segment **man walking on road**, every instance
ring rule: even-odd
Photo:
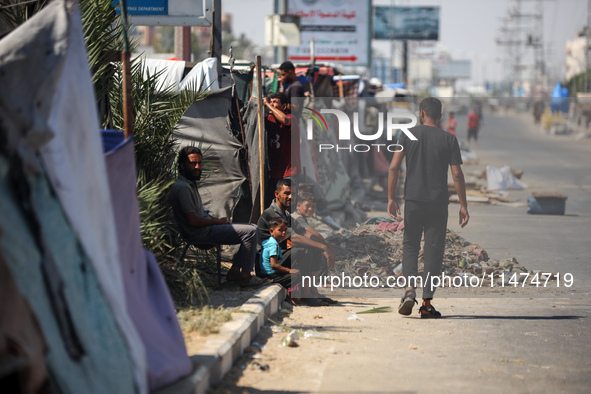
[[[423,283],[423,304],[419,311],[421,318],[434,318],[442,316],[431,304],[435,289],[432,278],[441,274],[447,227],[449,197],[447,183],[448,166],[450,166],[456,191],[460,201],[459,223],[462,228],[468,223],[469,217],[467,206],[464,176],[461,167],[462,161],[457,137],[435,126],[441,117],[442,104],[438,99],[430,97],[422,100],[419,107],[419,114],[421,125],[409,129],[418,140],[411,140],[403,133],[398,142],[404,149],[394,153],[389,169],[388,204],[388,214],[393,217],[400,216],[400,210],[395,198],[397,181],[402,160],[406,156],[405,204],[404,209],[405,226],[403,245],[403,271],[406,282],[405,292],[399,308],[399,314],[410,315],[415,304],[417,283]],[[418,256],[423,232],[425,237],[424,248],[424,263],[425,267],[422,280],[418,276]]]
[[[468,116],[468,126],[467,141],[469,145],[471,140],[474,139],[474,147],[477,147],[478,133],[481,121],[480,117],[477,112],[477,108],[475,106]]]

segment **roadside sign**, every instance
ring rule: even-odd
[[[378,39],[393,40],[439,40],[439,22],[440,8],[419,6],[410,7],[388,6],[374,6],[373,33],[373,38]]]
[[[127,12],[131,19],[133,24],[137,26],[211,26],[212,22],[213,0],[126,0]],[[120,14],[119,0],[112,0],[112,4],[116,7],[116,12]]]
[[[128,15],[168,15],[168,0],[129,0],[126,2],[127,6],[127,11]],[[113,3],[118,4],[120,0],[114,0]]]
[[[340,63],[346,65],[367,65],[369,61],[371,4],[370,0],[288,0],[288,14],[300,16],[301,46],[288,47],[288,60],[299,62],[305,62],[310,61],[310,39],[314,37],[315,49],[315,57],[317,61]]]

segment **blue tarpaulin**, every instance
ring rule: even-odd
[[[552,113],[559,112],[559,111],[563,113],[568,113],[569,109],[569,89],[564,87],[558,82],[554,87],[551,98],[550,105]]]

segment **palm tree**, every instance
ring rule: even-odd
[[[141,230],[144,247],[154,252],[161,266],[176,301],[183,301],[182,297],[191,298],[196,295],[200,300],[203,296],[199,278],[194,269],[169,270],[179,253],[178,248],[178,234],[173,224],[169,206],[166,200],[168,188],[176,179],[174,141],[173,132],[182,115],[196,101],[203,99],[206,95],[201,86],[192,86],[180,93],[171,89],[162,91],[158,89],[158,75],[146,75],[141,57],[137,57],[132,61],[131,72],[135,151],[138,176],[137,183],[141,222]],[[123,129],[123,108],[122,69],[119,55],[123,47],[123,25],[121,16],[117,13],[110,0],[80,0],[80,5],[84,35],[101,124],[106,129]],[[6,30],[11,31],[42,9],[46,2],[42,0],[4,8],[1,14]],[[0,0],[1,5],[11,4],[11,0]],[[131,49],[137,44],[132,41]]]

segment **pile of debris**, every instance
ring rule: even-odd
[[[467,202],[471,204],[488,204],[515,207],[524,207],[528,204],[510,199],[508,189],[518,190],[527,188],[526,184],[520,181],[525,170],[518,169],[514,169],[508,166],[499,169],[489,165],[484,169],[474,170],[466,169],[464,173],[466,181],[465,182]],[[456,192],[455,187],[452,183],[448,185],[448,190],[450,197],[450,202],[460,202]]]
[[[402,276],[402,262],[403,222],[397,222],[388,218],[373,218],[356,227],[347,233],[343,232],[336,233],[327,239],[334,247],[336,256],[336,264],[331,274],[352,276],[359,275],[377,276],[385,279],[389,276]],[[519,274],[531,273],[527,269],[519,264],[515,258],[500,260],[490,259],[485,249],[479,245],[470,243],[453,231],[447,230],[445,251],[442,272],[449,276],[461,276],[467,278],[473,276],[484,277],[483,286],[491,285],[490,278],[494,278],[495,284],[503,276],[505,284],[512,278],[517,277],[520,282],[526,280],[528,276]],[[419,275],[424,273],[423,250],[419,254]]]

